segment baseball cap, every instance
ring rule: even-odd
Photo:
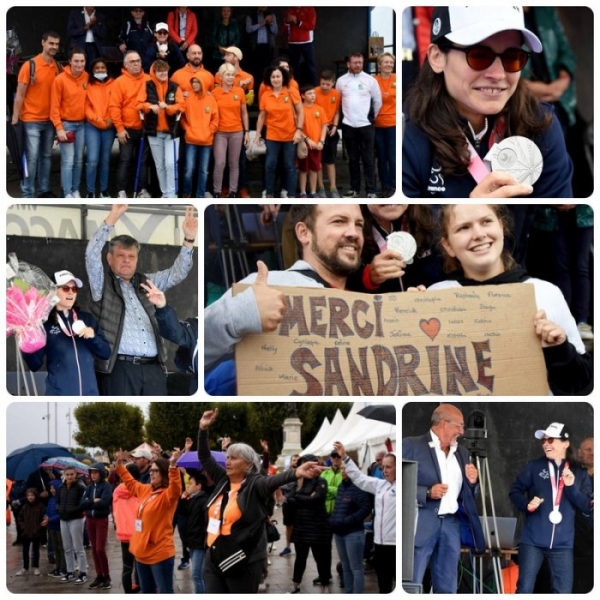
[[[237,47],[233,46],[225,48],[226,47],[219,47],[219,49],[222,54],[231,53],[235,55],[240,61],[243,59],[243,54],[241,50]]]
[[[155,28],[155,32],[163,31],[163,30],[168,32],[170,30],[169,29],[167,24],[163,22],[160,22],[156,24]]]
[[[134,458],[144,458],[148,460],[152,460],[152,455],[148,450],[142,449],[136,449],[135,451],[130,454]]]
[[[335,450],[331,452],[330,456],[335,458],[339,458],[341,457],[339,453]]]
[[[74,281],[79,289],[83,287],[82,281],[74,276],[72,273],[66,270],[62,270],[54,273],[54,277],[55,281],[58,286],[62,286],[70,281]]]
[[[451,6],[449,7],[436,7],[432,13],[431,42],[436,43],[439,39],[444,37],[457,44],[467,46],[476,44],[493,35],[500,32],[513,30],[520,31],[524,36],[526,45],[534,52],[538,53],[542,51],[542,44],[536,35],[525,27],[524,16],[522,7],[504,6]]]
[[[535,433],[535,437],[538,439],[542,439],[545,437],[559,438],[565,441],[570,440],[571,436],[570,430],[563,423],[553,422],[548,426],[546,430],[537,430]]]

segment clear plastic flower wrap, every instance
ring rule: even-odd
[[[19,349],[25,353],[33,353],[46,345],[46,335],[43,325],[57,300],[56,293],[56,284],[39,268],[17,259],[15,254],[11,253],[8,260],[6,277],[7,283],[6,297],[7,307],[6,311],[7,329],[7,335],[15,334]]]

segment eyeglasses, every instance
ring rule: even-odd
[[[156,468],[152,468],[147,472],[152,473],[159,473],[160,471],[160,470]]]
[[[504,70],[509,73],[515,73],[521,71],[527,63],[530,56],[529,53],[519,48],[510,48],[499,54],[494,52],[490,47],[477,45],[465,48],[451,45],[451,49],[465,52],[467,63],[471,68],[477,71],[481,71],[490,67],[494,62],[497,57],[500,57]]]
[[[127,61],[127,64],[137,64],[141,63],[141,59],[132,59]]]
[[[168,35],[168,31],[160,31],[156,32],[157,34],[158,35]]]
[[[65,285],[60,287],[61,290],[67,293],[70,292],[74,293],[78,293],[78,287],[76,286],[71,286]]]
[[[457,423],[447,419],[445,421],[458,427],[461,429],[464,429],[464,424]]]
[[[543,445],[546,443],[552,444],[557,438],[550,437],[546,437],[541,440],[541,444]]]

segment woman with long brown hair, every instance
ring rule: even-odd
[[[531,54],[543,51],[539,39],[525,27],[522,8],[508,7],[436,7],[432,17],[431,43],[417,82],[407,95],[405,106],[407,119],[403,139],[403,193],[409,197],[446,197],[453,198],[572,197],[571,179],[573,169],[559,121],[550,105],[540,104],[519,77]],[[490,173],[490,149],[496,154],[498,143],[503,143],[504,159]]]

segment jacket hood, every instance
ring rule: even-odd
[[[100,481],[104,481],[106,477],[106,471],[105,467],[102,463],[96,462],[98,463],[94,463],[88,468],[91,470],[95,470],[99,472],[100,474]]]

